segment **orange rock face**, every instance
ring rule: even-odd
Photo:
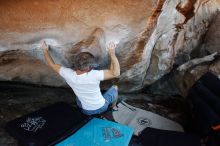
[[[191,52],[201,44],[201,40],[208,28],[211,21],[215,18],[216,14],[219,9],[219,1],[215,0],[201,0],[187,1],[175,0],[171,1],[159,0],[78,0],[12,0],[3,1],[0,1],[0,33],[0,80],[9,81],[22,81],[30,83],[54,86],[66,86],[62,79],[49,68],[44,62],[42,51],[39,47],[44,39],[50,46],[50,53],[56,63],[69,67],[74,63],[72,61],[76,54],[84,49],[90,52],[97,58],[100,69],[107,68],[110,62],[105,48],[108,43],[112,41],[118,44],[116,52],[121,66],[121,76],[117,81],[121,92],[128,92],[139,91],[145,86],[153,83],[158,80],[173,69],[173,65],[177,66],[189,61]],[[111,81],[103,83],[103,89],[111,85]]]
[[[72,36],[77,36],[82,31],[87,31],[85,30],[78,30],[78,28],[84,29],[100,27],[109,27],[114,26],[120,24],[129,27],[133,29],[140,30],[140,23],[146,20],[146,19],[151,13],[154,4],[150,1],[146,1],[142,0],[141,1],[125,0],[116,1],[108,0],[104,1],[100,0],[96,0],[92,1],[88,0],[70,0],[66,1],[58,0],[46,0],[48,1],[40,0],[10,0],[6,1],[0,1],[0,15],[1,19],[0,24],[0,29],[2,33],[12,32],[23,33],[45,31],[56,29],[58,29],[66,33],[73,33]],[[1,34],[1,39],[5,38]]]
[[[21,50],[20,53],[24,53],[23,57],[31,56],[33,60],[36,59],[36,62],[40,62],[37,59],[44,60],[39,46],[41,41],[45,40],[51,45],[52,51],[52,56],[58,56],[53,59],[58,63],[68,66],[71,62],[71,57],[74,57],[74,54],[81,50],[81,47],[86,48],[91,52],[98,57],[101,65],[107,67],[108,62],[107,55],[105,48],[107,43],[111,41],[119,42],[120,40],[127,41],[134,37],[143,30],[148,17],[151,15],[155,2],[142,0],[141,1],[123,0],[118,1],[116,0],[93,0],[70,0],[66,1],[56,0],[50,0],[46,1],[42,0],[11,0],[7,1],[0,1],[0,29],[1,33],[0,40],[0,51],[15,50]],[[33,61],[32,63],[27,61],[25,64],[19,63],[17,67],[27,71],[12,73],[12,70],[8,76],[4,70],[7,68],[13,68],[13,62],[0,65],[1,70],[2,80],[13,80],[17,79],[22,80],[26,74],[30,74],[27,66],[34,66]],[[42,80],[29,81],[24,79],[24,81],[28,82],[51,85],[55,85],[53,83]],[[5,57],[3,62],[10,62],[10,56],[8,56],[8,61]],[[130,51],[124,49],[125,55],[120,57],[127,57],[126,52]],[[44,75],[40,75],[49,80],[51,78]],[[18,53],[12,51],[13,57]],[[121,52],[122,48],[119,48],[117,52]],[[126,64],[123,69],[129,68]],[[40,69],[45,70],[46,66]],[[55,79],[54,75],[48,72]],[[135,64],[135,59],[132,63],[130,64]],[[10,76],[10,79],[5,77]],[[6,56],[3,53],[2,56]],[[139,60],[137,56],[136,60]]]

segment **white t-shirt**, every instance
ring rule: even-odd
[[[82,105],[82,108],[86,110],[94,110],[98,109],[104,105],[105,104],[105,100],[101,93],[99,85],[100,85],[100,81],[104,80],[104,71],[102,70],[91,70],[90,72],[79,75],[77,75],[75,71],[69,68],[61,67],[59,71],[59,74],[64,78],[67,83],[72,89],[80,101]]]

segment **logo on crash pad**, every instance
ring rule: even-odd
[[[31,117],[33,118],[29,117],[28,117],[24,123],[22,124],[21,125],[22,128],[27,131],[36,132],[38,129],[43,128],[44,124],[45,126],[46,120],[41,117]]]
[[[103,127],[102,129],[102,133],[105,141],[109,141],[113,139],[114,138],[119,138],[123,136],[123,135],[118,129],[111,127]]]
[[[152,125],[152,123],[150,119],[142,117],[138,117],[140,118],[137,118],[137,121],[139,125],[147,126],[148,127]]]

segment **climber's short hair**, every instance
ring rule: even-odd
[[[79,52],[81,53],[77,54],[74,60],[74,70],[78,70],[83,71],[90,69],[93,69],[95,67],[96,63],[95,58],[91,53],[87,52]]]

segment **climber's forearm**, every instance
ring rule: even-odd
[[[112,79],[118,77],[120,74],[120,67],[119,62],[115,54],[116,54],[115,51],[116,46],[115,44],[111,42],[108,47],[108,52],[111,59],[111,61],[110,68],[106,70],[104,70],[104,80]]]
[[[120,75],[120,65],[118,60],[115,54],[111,54],[110,56],[111,60],[110,70],[115,77],[116,75],[116,77]]]
[[[59,72],[59,70],[61,66],[57,64],[55,64],[53,60],[49,54],[47,50],[44,50],[44,56],[46,60],[46,61],[51,68],[57,72]]]

